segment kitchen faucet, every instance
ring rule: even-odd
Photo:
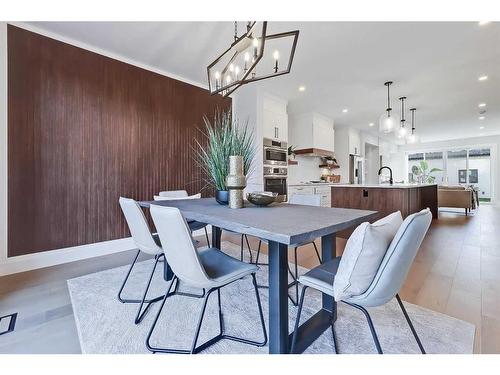
[[[381,171],[384,169],[388,169],[390,173],[390,177],[389,181],[390,185],[393,185],[393,177],[392,170],[391,168],[387,166],[384,166],[379,169],[378,173],[379,177],[381,175]]]

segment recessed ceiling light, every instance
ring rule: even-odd
[[[374,125],[374,123],[369,123],[369,125],[368,123],[369,127],[373,127]]]
[[[344,109],[342,109],[343,114],[344,113],[347,113],[348,111],[348,109],[346,108]]]
[[[306,87],[304,86],[299,86],[299,91],[303,92],[304,91],[306,90]]]
[[[479,120],[484,120],[485,118],[485,116],[479,116]]]
[[[481,26],[485,25],[490,23],[492,21],[480,21],[477,23]]]
[[[488,76],[487,75],[483,75],[478,77],[478,81],[484,81],[488,79]]]
[[[484,126],[480,126],[479,128],[480,130],[484,129]]]
[[[478,104],[478,107],[482,108],[486,106],[486,103],[482,103]]]

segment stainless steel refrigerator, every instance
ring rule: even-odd
[[[361,156],[357,155],[349,154],[349,184],[360,184],[364,183],[364,160]]]

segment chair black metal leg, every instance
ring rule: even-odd
[[[403,304],[403,303],[398,294],[396,294],[396,298],[406,320],[410,328],[417,343],[422,354],[426,354],[425,350],[412,323]]]
[[[160,259],[160,258],[164,256],[162,253],[161,255],[156,257],[155,262],[146,287],[140,304],[138,310],[137,314],[135,318],[135,324],[139,324],[143,319],[152,304],[153,303],[161,299],[161,297],[157,297],[156,300],[154,299],[150,302],[145,302],[147,295],[149,289],[155,272],[155,270]],[[146,307],[142,310],[144,303],[146,303]]]
[[[361,311],[362,311],[366,318],[373,338],[376,348],[377,348],[378,354],[383,354],[378,337],[371,318],[367,310],[363,307],[362,306],[351,303],[349,303],[344,301],[344,303],[345,303]]]
[[[303,306],[304,301],[305,293],[308,287],[307,286],[303,286],[298,307],[297,315],[295,323],[294,332],[292,337],[292,341],[290,351],[291,355],[295,353],[295,348],[297,336],[300,320],[300,318]]]
[[[211,247],[210,244],[209,236],[208,235],[207,226],[204,227],[204,228],[206,240],[207,242],[207,246],[210,247]]]
[[[146,341],[146,347],[153,353],[159,352],[164,353],[187,354],[195,354],[200,352],[222,339],[226,339],[256,346],[265,346],[268,340],[260,298],[256,281],[255,274],[251,274],[256,296],[260,319],[263,331],[264,339],[262,342],[253,341],[242,338],[224,334],[224,327],[222,310],[221,305],[221,301],[220,288],[216,288],[208,290],[204,297],[203,303],[192,344],[190,350],[153,347],[150,343],[150,339],[166,302],[167,298],[175,293],[171,293],[172,287],[177,278],[175,276],[170,284],[162,303],[148,334]],[[219,334],[200,345],[196,346],[199,336],[208,300],[212,292],[217,290],[218,297],[218,304],[219,326],[220,330]]]
[[[334,324],[335,326],[335,321],[332,321],[331,326],[332,333],[334,345],[334,349],[336,354],[339,354],[338,347],[338,343],[337,339]]]
[[[240,261],[243,262],[243,248],[244,244],[243,243],[244,239],[243,236],[245,235],[241,234],[240,243]]]
[[[190,353],[195,355],[197,348],[196,346],[202,324],[206,308],[207,303],[210,296],[214,289],[210,289],[206,294],[203,301],[202,308],[198,321],[197,327],[195,333],[194,339],[193,340],[191,349]]]
[[[259,314],[262,329],[264,338],[261,342],[246,339],[230,335],[224,334],[223,333],[222,338],[255,346],[261,347],[266,345],[268,340],[267,331],[265,325],[260,296],[258,292],[258,285],[257,285],[255,273],[252,273],[252,280],[254,287]]]
[[[119,301],[123,303],[139,303],[141,304],[146,303],[150,304],[161,300],[164,296],[160,296],[152,299],[128,299],[122,298],[121,294],[122,294],[124,288],[128,280],[133,268],[136,263],[138,258],[141,251],[138,250],[122,284],[119,291],[117,296]],[[163,254],[161,254],[155,258],[155,268],[158,261],[163,258]],[[149,282],[145,292],[146,294],[149,287]],[[150,278],[150,280],[154,272],[154,268]]]
[[[171,295],[170,292],[177,278],[178,277],[174,276],[163,298],[162,302],[155,318],[152,324],[146,339],[146,345],[147,349],[154,353],[159,352],[169,353],[186,354],[190,352],[187,350],[183,350],[171,349],[155,347],[151,346],[150,341],[152,335],[165,304],[168,297]]]
[[[248,238],[246,234],[244,234],[245,242],[246,240],[247,247],[249,254],[250,259],[250,263],[253,263],[253,256],[249,242]]]
[[[298,266],[297,251],[297,247],[295,247],[294,250],[294,259],[295,265],[294,266],[295,273],[294,277],[295,285],[295,301],[297,301],[298,303],[299,293],[298,272]],[[294,304],[295,306],[297,305],[295,304]]]
[[[320,264],[322,264],[322,260],[319,253],[317,246],[314,241],[312,243],[316,253],[318,259]]]
[[[259,241],[255,263],[253,264],[258,265],[268,266],[270,264],[266,263],[259,263],[260,251],[261,253],[262,240],[259,240]],[[261,285],[260,287],[262,287]]]
[[[262,306],[259,293],[258,291],[258,287],[255,273],[253,273],[252,276],[252,281],[253,283],[256,296],[256,299],[258,307],[260,320],[263,332],[264,339],[262,342],[258,343],[258,346],[265,346],[267,343],[268,339],[263,312],[262,310]]]

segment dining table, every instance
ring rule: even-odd
[[[285,203],[274,203],[266,207],[256,206],[244,200],[244,208],[233,209],[219,203],[213,198],[154,201],[142,201],[138,204],[146,209],[153,205],[175,207],[179,209],[186,220],[193,220],[212,225],[212,246],[221,250],[221,232],[225,230],[253,236],[268,241],[269,309],[269,353],[276,354],[289,353],[292,335],[289,331],[288,278],[288,248],[296,244],[313,241],[321,237],[322,262],[326,262],[336,257],[336,233],[375,218],[377,211],[297,205]],[[321,306],[318,311],[303,323],[298,329],[295,353],[300,353],[307,349],[321,334],[331,326],[336,319],[336,303],[331,295],[323,294]],[[168,279],[173,276],[170,271],[165,273]]]

